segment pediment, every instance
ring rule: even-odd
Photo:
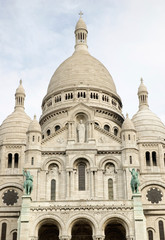
[[[94,110],[93,108],[88,106],[85,104],[81,102],[76,105],[72,107],[68,110],[68,113],[71,119],[72,120],[73,120],[75,116],[79,113],[83,113],[87,115],[89,120],[93,119],[94,117]]]
[[[68,131],[67,127],[63,127],[65,128],[61,128],[61,129],[50,136],[46,138],[42,141],[42,147],[45,148],[52,148],[52,150],[59,148],[63,148],[63,147],[65,148],[67,144],[67,137]]]
[[[121,139],[118,137],[109,132],[108,132],[105,130],[97,126],[95,126],[95,130],[94,132],[95,136],[94,136],[97,142],[97,144],[110,144],[112,147],[112,145],[117,146],[121,146]]]

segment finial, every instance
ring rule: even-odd
[[[143,83],[143,78],[141,77],[140,81],[141,79],[141,83]]]
[[[128,113],[126,113],[126,118],[128,118]]]
[[[34,120],[36,120],[36,115],[34,115]]]
[[[20,79],[20,85],[22,85],[22,79]]]
[[[79,14],[81,19],[81,16],[82,18],[83,13],[81,10]]]

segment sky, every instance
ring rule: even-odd
[[[15,103],[15,92],[21,78],[26,93],[25,106],[26,113],[32,118],[36,113],[38,120],[41,114],[41,105],[43,97],[46,95],[48,85],[52,75],[60,64],[67,58],[73,54],[75,41],[74,36],[74,30],[79,17],[80,10],[84,13],[83,17],[88,29],[88,47],[90,54],[103,63],[113,77],[118,93],[122,100],[123,106],[123,114],[128,113],[130,118],[138,111],[138,98],[137,93],[140,82],[140,78],[142,77],[149,93],[149,105],[151,110],[159,116],[165,124],[165,13],[165,0],[74,0],[0,0],[0,125],[7,116],[13,112]]]

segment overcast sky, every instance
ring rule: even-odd
[[[26,92],[25,111],[32,118],[36,113],[38,120],[41,114],[41,102],[46,93],[50,79],[59,64],[72,55],[74,48],[74,31],[76,23],[79,18],[78,14],[81,9],[84,13],[83,18],[86,23],[88,30],[88,47],[90,53],[104,64],[112,76],[116,85],[117,91],[121,98],[123,103],[123,114],[128,113],[131,118],[138,111],[138,101],[137,92],[140,82],[140,78],[143,77],[144,83],[148,88],[150,109],[160,117],[163,122],[165,122],[165,0],[57,0],[0,0],[0,125],[7,116],[13,112],[15,103],[14,97],[15,91],[19,84],[21,78]]]

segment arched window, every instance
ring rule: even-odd
[[[146,166],[150,166],[150,152],[148,150],[145,155],[146,155]]]
[[[132,156],[129,156],[130,160],[130,164],[132,164]]]
[[[1,240],[6,240],[6,237],[7,225],[6,223],[2,223],[1,237]]]
[[[148,240],[153,240],[153,234],[152,230],[149,230],[148,233]]]
[[[152,151],[152,158],[153,166],[157,166],[156,154],[155,150],[153,153]]]
[[[31,160],[31,165],[34,165],[34,157],[32,157]]]
[[[13,239],[11,240],[17,240],[17,232],[14,232],[13,235]]]
[[[55,131],[58,131],[60,128],[60,126],[58,125],[55,126]]]
[[[50,129],[48,129],[47,131],[47,135],[48,137],[51,133]]]
[[[110,130],[110,129],[109,125],[105,124],[107,125],[104,125],[104,129],[109,132]]]
[[[95,125],[99,126],[99,123],[95,122]]]
[[[78,186],[79,191],[84,191],[85,189],[85,164],[84,163],[80,163],[78,166],[78,180],[79,188]]]
[[[12,168],[12,154],[10,152],[8,155],[8,168]]]
[[[35,136],[32,136],[32,140],[34,143],[35,139]]]
[[[114,135],[117,136],[118,134],[118,129],[116,127],[114,130]]]
[[[44,139],[44,135],[42,135],[42,139]]]
[[[56,196],[55,197],[56,191],[56,180],[52,179],[51,182],[51,199],[52,201],[55,200]]]
[[[128,134],[128,140],[131,140],[130,134]]]
[[[19,158],[19,157],[18,153],[15,153],[14,156],[14,168],[18,168]]]
[[[160,240],[164,240],[165,239],[164,230],[164,225],[162,220],[160,220],[158,224],[159,226],[159,232]]]
[[[108,179],[108,196],[109,200],[113,200],[113,180],[112,179]]]

